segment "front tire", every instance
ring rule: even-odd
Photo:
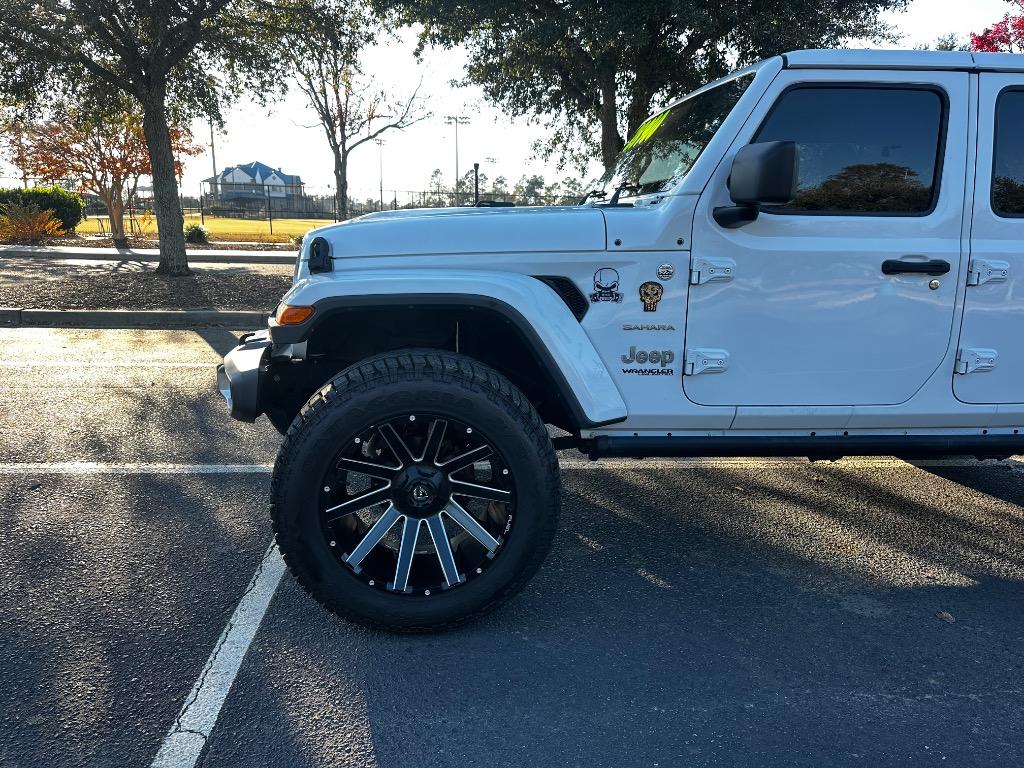
[[[536,410],[504,376],[470,358],[442,351],[423,350],[379,355],[344,370],[312,396],[288,430],[275,465],[272,483],[272,515],[279,548],[296,579],[323,606],[345,618],[364,625],[399,631],[428,631],[453,627],[481,615],[509,599],[524,586],[546,556],[556,528],[560,502],[558,464],[548,433]]]

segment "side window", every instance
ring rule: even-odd
[[[1008,90],[1000,94],[996,104],[992,208],[997,215],[1008,217],[1024,217],[1024,127],[1024,90]]]
[[[937,91],[926,88],[803,86],[783,92],[753,141],[796,141],[800,160],[798,193],[792,204],[764,209],[773,213],[920,215],[930,213],[937,197],[945,126],[945,100]]]

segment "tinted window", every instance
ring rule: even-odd
[[[797,142],[800,158],[799,191],[793,203],[769,210],[794,212],[920,214],[931,210],[937,190],[937,172],[944,104],[937,92],[925,89],[804,87],[785,92],[759,131],[756,141],[790,140]]]
[[[993,211],[1004,216],[1024,216],[1024,91],[1007,91],[1000,95],[997,103],[992,200]]]

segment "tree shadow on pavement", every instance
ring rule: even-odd
[[[0,642],[5,650],[0,679],[0,763],[30,766],[148,766],[207,658],[271,538],[266,510],[266,476],[42,476],[34,481],[18,476],[0,478]]]
[[[566,470],[563,521],[552,553],[534,581],[510,605],[457,632],[413,637],[370,632],[325,615],[287,579],[249,656],[208,753],[209,765],[241,765],[261,761],[316,766],[347,748],[345,764],[457,766],[888,765],[918,759],[924,764],[1010,765],[1022,760],[1020,639],[1024,636],[1021,506],[974,493],[965,498],[914,468],[863,469],[797,464],[779,469],[645,469],[640,463],[635,470]],[[936,617],[945,610],[954,623]]]

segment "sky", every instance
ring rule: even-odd
[[[454,87],[451,81],[461,79],[466,50],[428,49],[418,62],[413,54],[415,35],[407,29],[396,39],[388,38],[363,52],[363,71],[373,74],[376,82],[399,94],[410,93],[422,79],[421,93],[434,116],[403,131],[388,131],[382,149],[369,142],[351,153],[349,176],[350,195],[358,199],[375,197],[382,177],[386,200],[390,190],[426,190],[433,170],[440,168],[446,185],[450,186],[455,173],[455,144],[452,126],[445,123],[445,115],[464,115],[471,122],[459,128],[459,174],[465,173],[475,160],[489,177],[504,176],[513,183],[525,174],[541,173],[549,183],[567,175],[534,156],[533,143],[545,136],[545,128],[534,120],[511,118],[485,102],[479,87]],[[281,100],[264,107],[244,102],[227,111],[224,130],[214,135],[217,169],[258,160],[289,173],[300,175],[311,192],[333,184],[332,158],[319,124],[299,91],[293,91]],[[905,36],[898,44],[889,47],[910,48],[954,31],[964,37],[971,31],[980,31],[1011,9],[1005,0],[912,0],[907,12],[886,14],[885,18]],[[182,185],[184,194],[197,194],[202,180],[213,174],[210,152],[186,160]],[[209,145],[209,126],[199,121],[193,127],[196,140]],[[14,176],[10,169],[0,169],[0,177]],[[596,175],[600,167],[595,164],[588,175]]]

